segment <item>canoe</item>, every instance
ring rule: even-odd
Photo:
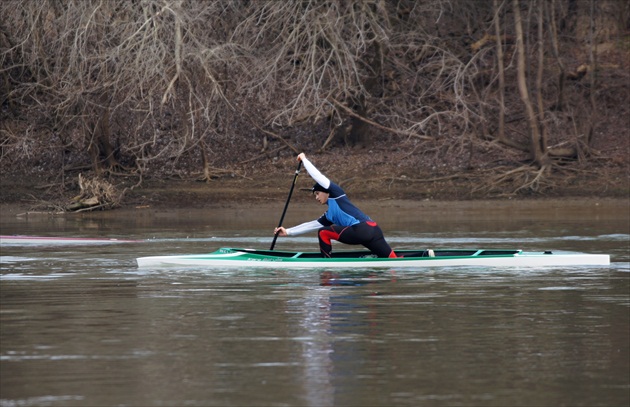
[[[368,251],[341,251],[334,253],[332,258],[322,258],[319,252],[306,252],[278,251],[232,248],[221,248],[215,252],[206,254],[141,257],[136,259],[139,267],[189,266],[208,267],[277,268],[301,269],[306,268],[392,268],[462,266],[519,267],[582,266],[608,266],[610,262],[609,255],[601,254],[536,252],[525,252],[521,250],[489,249],[446,249],[424,250],[395,250],[399,258],[376,258]]]
[[[100,244],[124,243],[141,242],[138,240],[134,240],[110,238],[93,238],[71,237],[57,237],[31,236],[14,235],[10,236],[0,236],[0,245],[77,245]]]

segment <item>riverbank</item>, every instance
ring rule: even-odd
[[[599,171],[584,172],[572,177],[550,175],[538,189],[528,188],[515,192],[515,185],[507,183],[489,189],[493,175],[491,171],[474,171],[444,175],[398,168],[380,167],[377,176],[361,160],[344,165],[325,164],[354,201],[397,202],[463,202],[464,207],[474,202],[490,202],[494,205],[500,205],[504,202],[524,201],[527,206],[534,202],[562,202],[566,200],[596,201],[606,199],[630,201],[630,185],[627,166],[602,167]],[[286,164],[278,167],[269,166],[252,173],[236,172],[223,174],[205,182],[188,179],[145,179],[139,186],[137,180],[131,177],[110,177],[110,182],[116,185],[117,189],[124,192],[116,211],[128,209],[186,209],[239,206],[284,205],[293,179],[293,160],[287,160]],[[64,183],[44,178],[4,175],[0,176],[1,191],[0,208],[11,213],[38,212],[61,213],[79,191],[75,176],[66,176]],[[313,181],[303,172],[298,178],[291,201],[294,206],[312,202],[312,195],[307,192]]]

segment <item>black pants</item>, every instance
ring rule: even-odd
[[[381,228],[374,221],[367,221],[352,226],[344,227],[333,225],[319,229],[318,234],[320,249],[323,257],[332,257],[332,239],[346,244],[357,245],[359,244],[364,246],[379,257],[387,258],[388,257],[397,257],[384,238]]]

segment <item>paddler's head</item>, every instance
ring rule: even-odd
[[[315,198],[319,203],[323,205],[326,204],[329,196],[330,191],[319,184],[320,183],[315,183],[311,190],[315,196]]]

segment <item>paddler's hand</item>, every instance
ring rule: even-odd
[[[288,236],[288,234],[285,228],[283,227],[278,227],[274,229],[274,234],[278,234],[280,236]]]
[[[298,161],[304,161],[302,160],[306,158],[305,153],[300,153],[297,158]]]

